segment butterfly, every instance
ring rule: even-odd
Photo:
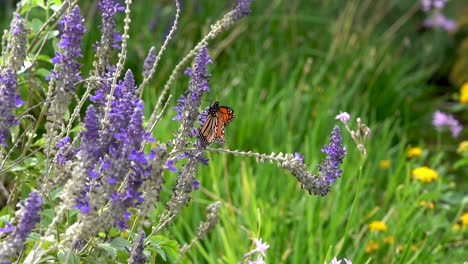
[[[225,139],[225,126],[233,120],[235,116],[234,110],[228,106],[220,106],[218,102],[215,102],[208,108],[206,120],[199,130],[198,132],[200,141],[206,145],[208,145],[214,142],[217,142],[224,145]]]

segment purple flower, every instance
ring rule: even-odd
[[[15,72],[10,69],[6,69],[3,77],[0,73],[0,143],[6,147],[8,145],[6,141],[9,137],[9,133],[8,129],[12,126],[19,124],[12,112],[15,107],[18,107],[19,100],[16,94],[17,86],[17,77]]]
[[[202,46],[198,54],[195,59],[194,71],[190,67],[184,72],[192,78],[189,83],[189,87],[185,94],[181,96],[176,107],[173,108],[177,111],[177,115],[173,119],[181,122],[176,140],[176,145],[186,145],[186,138],[196,136],[195,122],[196,122],[200,112],[198,110],[201,104],[202,95],[206,92],[211,90],[208,85],[209,77],[207,74],[207,64],[212,62],[210,58],[206,47]]]
[[[350,119],[350,115],[346,112],[340,112],[340,114],[335,117],[335,119],[340,120],[342,123],[346,124]]]
[[[432,28],[441,28],[448,32],[453,31],[456,27],[456,22],[453,20],[448,18],[442,14],[441,13],[437,13],[432,16],[426,19],[423,23],[425,27]]]
[[[102,22],[100,26],[101,30],[103,36],[109,39],[113,39],[113,45],[118,45],[117,43],[121,38],[116,36],[121,36],[115,29],[115,16],[118,12],[122,12],[126,9],[121,6],[113,0],[101,0],[98,5],[98,6],[102,13]]]
[[[241,18],[250,14],[251,10],[250,11],[251,0],[236,0],[236,5],[234,8],[233,13],[234,11],[233,18],[236,20],[241,19]]]
[[[146,58],[144,62],[143,69],[143,74],[144,76],[148,76],[156,60],[156,51],[154,47],[151,47]]]
[[[340,132],[340,128],[337,126],[335,126],[332,132],[332,136],[330,139],[330,144],[325,146],[321,151],[327,155],[326,159],[319,165],[319,170],[320,176],[324,177],[330,184],[334,182],[340,176],[342,172],[339,168],[339,164],[341,164],[346,154],[346,151],[342,144],[342,138]]]
[[[144,241],[146,237],[145,231],[141,231],[138,236],[134,241],[133,247],[131,251],[131,254],[129,258],[129,263],[138,264],[142,264],[147,263],[147,261],[146,257],[143,252],[144,250]]]
[[[444,127],[448,127],[450,130],[454,138],[458,137],[458,136],[463,129],[463,127],[459,122],[459,121],[454,118],[453,115],[447,114],[443,112],[439,111],[436,111],[433,115],[433,125],[435,126],[437,130],[441,131]]]
[[[426,12],[430,11],[432,8],[440,10],[441,9],[443,9],[447,1],[448,0],[422,0],[420,1],[423,11]]]
[[[3,243],[0,254],[0,262],[4,263],[3,262],[10,257],[20,251],[27,238],[33,229],[40,220],[41,219],[39,213],[42,207],[42,200],[37,191],[32,191],[29,195],[21,212],[19,222],[12,232]]]
[[[68,144],[69,142],[70,144],[70,137],[67,136],[67,137],[62,138],[56,145],[57,148],[62,148]]]
[[[115,17],[116,13],[121,12],[125,10],[125,8],[120,6],[116,1],[112,0],[100,0],[99,4],[98,6],[102,13],[101,26],[100,24],[101,34],[101,39],[95,44],[96,50],[96,61],[95,65],[98,72],[101,74],[106,71],[106,67],[108,67],[110,58],[112,54],[113,49],[119,49],[121,48],[119,43],[122,41],[122,37],[120,33],[115,30]]]
[[[300,160],[302,164],[303,162],[304,164],[304,156],[300,155],[300,153],[296,152],[294,153],[294,157]]]
[[[21,17],[20,14],[16,13],[15,12],[14,19],[14,24],[12,26],[12,33],[13,35],[17,35],[24,31],[24,22],[23,22]]]
[[[175,161],[174,159],[170,159],[165,162],[165,166],[171,171],[173,172],[177,172],[177,168],[175,167],[174,166]]]
[[[262,239],[259,239],[255,238],[254,241],[256,248],[255,248],[251,251],[247,253],[243,256],[243,260],[244,259],[252,255],[253,254],[257,253],[261,253],[261,255],[266,256],[265,253],[266,250],[270,247],[266,242],[264,243],[263,244]]]
[[[10,224],[12,223],[6,222],[6,226],[4,228],[0,228],[0,233],[8,233],[13,231],[14,229],[14,227]]]
[[[193,188],[194,190],[198,190],[200,187],[200,182],[197,180],[193,180]]]
[[[82,57],[80,46],[83,34],[87,31],[83,24],[84,20],[80,14],[80,10],[78,6],[76,6],[70,11],[68,16],[64,16],[62,20],[59,21],[59,27],[61,34],[61,39],[58,45],[61,49],[51,61],[57,66],[57,70],[52,71],[52,74],[48,77],[56,80],[58,86],[68,92],[73,92],[75,89],[75,83],[81,79],[80,72],[81,64],[77,62],[78,58]]]

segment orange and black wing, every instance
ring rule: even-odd
[[[199,131],[199,137],[201,141],[207,145],[211,144],[215,139],[216,134],[217,124],[218,122],[216,117],[208,116],[205,122]]]
[[[221,144],[224,144],[225,138],[225,126],[231,122],[234,118],[235,114],[232,108],[227,106],[219,106],[219,102],[216,102],[210,106],[208,110],[207,117],[205,122],[199,130],[199,138],[205,145],[209,145],[215,141]]]
[[[217,115],[219,108],[219,104],[220,103],[216,102],[214,104],[209,107],[207,114],[206,120],[205,122],[199,130],[199,139],[206,145],[208,145],[212,143],[215,139],[216,135],[216,131],[218,122]]]
[[[218,143],[223,144],[224,144],[225,140],[225,129],[226,125],[230,123],[234,118],[235,114],[232,108],[227,106],[220,106],[218,111],[217,114],[217,122],[215,139]]]

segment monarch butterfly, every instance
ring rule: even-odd
[[[206,120],[199,130],[199,140],[207,146],[215,141],[223,145],[225,141],[225,126],[233,120],[235,116],[234,110],[228,106],[220,106],[217,101],[208,108]]]

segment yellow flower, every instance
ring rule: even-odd
[[[451,229],[451,230],[455,232],[459,230],[461,229],[459,228],[461,228],[459,224],[454,224]]]
[[[468,140],[464,140],[466,141],[462,141],[459,145],[457,149],[457,153],[462,154],[468,152]]]
[[[387,230],[387,226],[384,222],[380,221],[374,221],[370,223],[369,226],[370,231],[380,231],[385,232]]]
[[[420,202],[420,206],[422,207],[426,207],[430,209],[434,209],[435,208],[435,204],[431,201],[429,202],[425,202],[427,201],[423,200]]]
[[[468,226],[468,213],[464,213],[460,218],[461,224],[463,228],[467,228]]]
[[[388,236],[384,238],[384,242],[388,244],[393,244],[394,242],[394,236]]]
[[[468,103],[468,82],[465,82],[462,86],[460,90],[460,103],[464,104]]]
[[[417,157],[421,156],[423,151],[422,148],[418,147],[414,147],[410,148],[407,152],[407,156],[408,158]]]
[[[380,160],[379,163],[379,167],[383,169],[388,169],[390,166],[390,161],[388,160]]]
[[[418,249],[416,245],[412,245],[410,248],[410,251],[414,252]]]
[[[438,173],[434,170],[426,166],[422,166],[424,167],[419,167],[412,170],[412,173],[413,179],[417,180],[424,183],[429,183],[438,179]]]
[[[366,247],[365,252],[368,253],[375,251],[379,249],[379,243],[375,242],[374,240],[370,240],[367,246]]]

